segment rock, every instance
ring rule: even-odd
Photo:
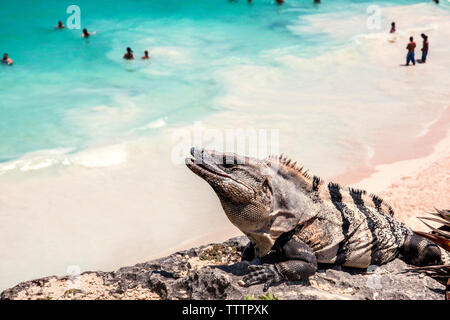
[[[246,271],[248,264],[240,262],[240,256],[247,243],[246,237],[235,237],[221,244],[212,244],[178,252],[166,257],[128,267],[124,267],[114,272],[85,272],[77,278],[55,276],[24,282],[2,292],[0,299],[176,299],[242,299],[247,296],[258,297],[264,294],[262,284],[245,288],[240,286],[239,282]],[[329,299],[345,300],[350,299],[417,299],[444,300],[445,286],[427,276],[423,277],[416,274],[404,272],[408,265],[397,259],[385,265],[369,267],[367,271],[339,267],[320,270],[306,281],[286,282],[270,288],[268,292],[280,299],[300,299],[304,300]]]

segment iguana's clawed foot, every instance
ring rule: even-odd
[[[249,265],[247,273],[239,283],[241,286],[248,287],[252,285],[260,283],[264,283],[263,291],[267,291],[270,286],[281,282],[282,278],[278,272],[273,265],[267,264],[261,265]]]

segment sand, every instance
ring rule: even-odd
[[[376,192],[392,205],[396,214],[396,218],[416,230],[421,230],[426,231],[427,229],[416,217],[434,210],[434,208],[443,209],[450,209],[450,135],[449,135],[437,144],[433,153],[425,157],[395,162],[390,164],[376,166],[376,172],[370,177],[359,182],[358,185],[365,186]]]

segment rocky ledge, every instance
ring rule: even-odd
[[[322,269],[305,281],[284,283],[270,288],[268,294],[263,292],[263,285],[257,285],[246,288],[239,286],[238,282],[248,266],[240,261],[240,255],[247,242],[246,237],[237,237],[220,244],[212,244],[178,252],[170,256],[129,267],[124,267],[114,272],[85,272],[76,277],[60,277],[54,276],[23,282],[1,293],[0,299],[39,299],[43,300],[80,299],[253,299],[401,299],[423,299],[444,300],[445,286],[427,276],[403,272],[409,267],[398,258],[385,266],[370,268],[366,271],[343,268]]]

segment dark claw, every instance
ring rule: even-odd
[[[277,283],[281,282],[281,277],[278,272],[273,265],[266,264],[262,265],[250,265],[247,270],[248,274],[244,276],[241,285],[247,287],[256,284],[260,283],[264,283],[264,291],[267,291],[270,286]]]

